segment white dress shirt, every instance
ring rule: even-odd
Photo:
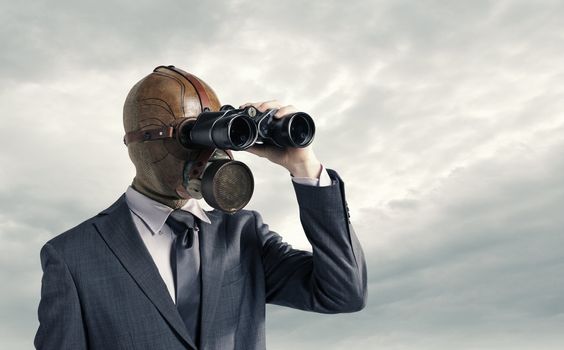
[[[140,193],[131,187],[128,187],[125,196],[135,225],[144,243],[153,259],[166,286],[173,301],[176,303],[175,296],[175,289],[172,269],[171,264],[171,250],[175,235],[169,226],[165,223],[169,215],[173,209],[146,196]],[[320,175],[320,179],[299,177],[292,177],[292,181],[305,185],[318,186],[327,186],[331,185],[331,179],[323,166]],[[187,203],[180,209],[191,213],[203,222],[211,223],[208,217],[196,199],[189,199]]]

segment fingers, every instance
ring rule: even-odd
[[[252,106],[256,108],[261,112],[263,112],[267,110],[268,109],[278,109],[282,107],[282,104],[277,100],[272,100],[268,101],[262,102],[257,102],[253,103],[253,102],[246,103],[240,106],[240,108],[244,108],[250,106]]]
[[[260,157],[265,157],[267,152],[264,145],[260,144],[255,144],[255,145],[246,149],[245,151],[247,151]]]
[[[291,113],[294,113],[299,111],[292,105],[286,105],[288,106],[281,107],[274,116],[275,118],[279,119]]]
[[[278,100],[270,100],[272,101],[268,101],[260,103],[257,108],[260,112],[264,112],[269,109],[279,109],[283,106],[282,105]]]
[[[255,106],[256,103],[246,102],[248,103],[243,104],[239,106],[239,109],[245,108],[251,106]]]
[[[287,150],[279,149],[270,145],[260,144],[255,144],[255,145],[245,150],[250,153],[254,154],[260,157],[265,158],[274,163],[282,165],[286,162],[288,158],[287,154]]]
[[[282,103],[277,100],[269,100],[271,101],[259,102],[249,102],[242,105],[238,108],[245,108],[251,106],[255,107],[259,112],[264,112],[269,109],[278,109],[278,110],[274,117],[279,119],[288,114],[297,112],[298,111],[293,105],[289,105],[283,106]]]
[[[256,155],[260,157],[265,158],[273,162],[278,164],[283,157],[283,151],[268,145],[260,144],[256,144],[251,147],[247,148],[245,151]]]

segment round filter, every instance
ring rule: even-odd
[[[202,194],[207,203],[214,208],[229,213],[233,213],[243,208],[250,200],[252,196],[254,188],[254,182],[252,174],[250,170],[244,163],[237,161],[224,159],[211,162],[204,172],[202,179]]]

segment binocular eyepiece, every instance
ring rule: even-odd
[[[176,129],[178,141],[186,148],[197,148],[201,147],[236,150],[235,151],[247,149],[255,144],[270,144],[280,148],[292,147],[301,148],[308,146],[313,140],[315,132],[315,126],[313,120],[308,114],[301,112],[292,113],[280,119],[274,118],[277,109],[270,109],[260,113],[254,106],[238,109],[225,104],[218,112],[204,111],[195,119],[184,120]]]

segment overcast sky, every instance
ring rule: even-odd
[[[40,294],[40,247],[49,239],[103,210],[125,191],[135,173],[122,141],[122,106],[128,90],[157,65],[173,64],[203,78],[217,93],[221,101],[233,105],[276,98],[311,114],[318,124],[314,149],[325,166],[337,170],[345,181],[352,222],[365,249],[369,276],[369,302],[361,313],[334,316],[319,315],[278,307],[267,308],[267,343],[269,349],[563,349],[564,336],[564,1],[439,1],[435,0],[263,1],[20,1],[0,0],[0,40],[0,349],[30,349],[38,324],[36,312]],[[266,222],[296,247],[309,248],[299,223],[294,193],[287,171],[249,154],[236,154],[251,167],[256,181],[255,194],[248,208],[260,210]]]

